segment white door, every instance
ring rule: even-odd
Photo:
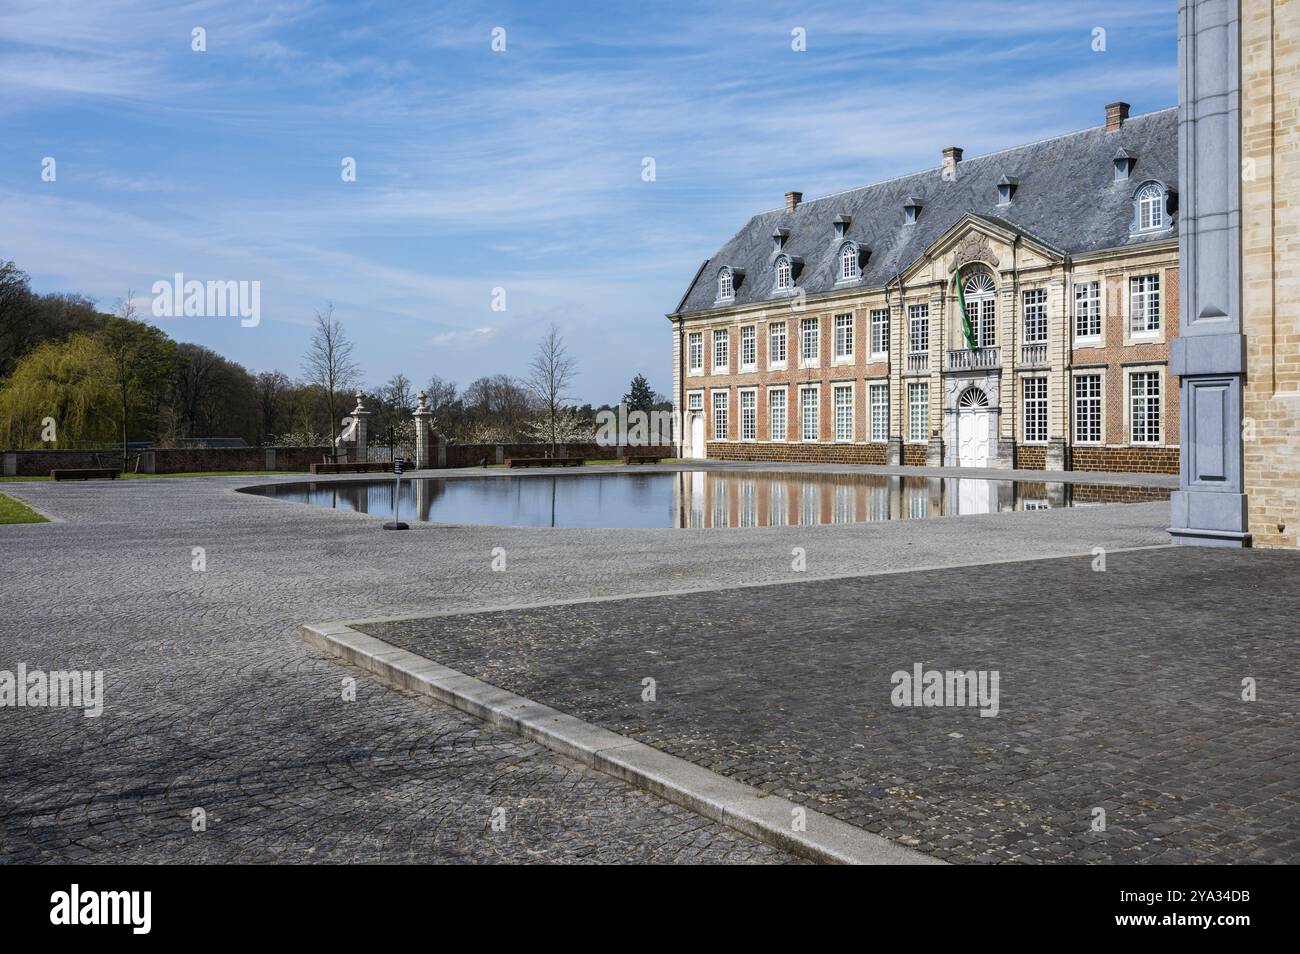
[[[702,459],[706,457],[705,436],[705,423],[703,414],[698,412],[692,415],[691,428],[691,438],[690,457],[696,459]]]
[[[992,417],[987,397],[979,388],[971,387],[961,394],[958,401],[958,465],[965,467],[987,467],[991,440],[990,427]]]

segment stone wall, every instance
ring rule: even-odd
[[[496,464],[513,457],[549,457],[550,446],[542,444],[445,444],[433,450],[435,460],[442,454],[445,467],[460,467],[477,466],[486,459],[486,464]],[[557,445],[555,457],[575,457],[587,460],[610,460],[623,457],[625,448],[592,443]],[[675,457],[676,451],[670,446],[630,448],[633,454],[658,454],[666,458]]]
[[[707,447],[707,456],[714,460],[820,463],[848,463],[882,465],[886,463],[886,443],[862,444],[767,443],[763,444],[732,442],[708,442]]]
[[[139,472],[163,474],[220,471],[254,471],[277,470],[295,472],[308,470],[309,464],[320,461],[329,448],[320,447],[232,448],[161,448],[132,452],[128,455],[129,469],[135,469],[135,458],[139,454]],[[5,476],[47,476],[52,469],[63,469],[120,466],[121,453],[114,450],[38,450],[4,451],[0,456]]]

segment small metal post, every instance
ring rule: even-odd
[[[395,478],[393,522],[383,524],[385,530],[406,530],[410,527],[398,519],[400,514],[400,495],[401,479],[405,462],[405,458],[393,458],[392,463]]]

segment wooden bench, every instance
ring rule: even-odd
[[[658,464],[664,459],[664,455],[644,454],[625,454],[624,459],[625,464]]]
[[[309,468],[312,475],[356,473],[382,473],[391,472],[392,464],[388,462],[369,462],[365,463],[312,463]]]
[[[525,467],[582,466],[585,458],[567,457],[556,457],[554,458],[505,458],[505,464],[506,468]]]
[[[52,469],[49,475],[54,481],[64,480],[87,479],[117,479],[122,472],[119,468],[101,467],[93,468],[72,468]]]

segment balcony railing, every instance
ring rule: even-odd
[[[1026,365],[1043,365],[1047,363],[1047,343],[1032,343],[1022,345],[1021,350],[1021,364]]]
[[[928,353],[913,353],[906,356],[907,360],[906,370],[909,372],[923,372],[928,370]]]
[[[999,351],[997,347],[983,347],[975,349],[957,349],[948,351],[946,367],[947,371],[959,371],[993,369],[999,367],[1000,361]]]

